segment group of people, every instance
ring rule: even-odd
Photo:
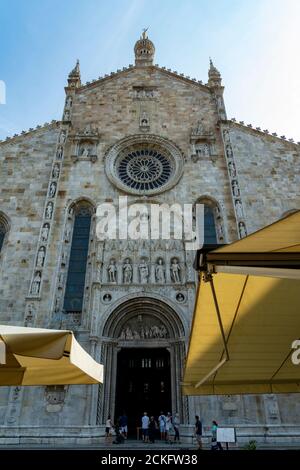
[[[212,423],[211,434],[212,432],[211,443],[211,450],[223,450],[223,448],[221,444],[221,442],[217,441],[217,435],[218,423],[214,420]],[[199,451],[200,450],[202,450],[202,423],[198,415],[196,415],[195,418],[195,435],[197,442]]]
[[[124,411],[122,417],[121,415],[115,424],[114,424],[112,420],[110,415],[108,415],[108,418],[106,422],[105,435],[105,439],[107,442],[111,442],[112,440],[113,433],[115,433],[115,439],[113,442],[117,444],[124,442],[125,439],[127,439],[128,431],[128,420],[127,416]]]
[[[141,419],[142,440],[145,442],[155,443],[155,438],[159,430],[160,435],[160,439],[170,444],[174,442],[180,443],[180,436],[179,432],[180,422],[179,414],[177,412],[173,415],[169,412],[165,415],[163,411],[161,411],[157,421],[154,416],[148,416],[147,412],[144,413]]]
[[[173,415],[169,411],[166,415],[162,410],[157,419],[153,416],[149,417],[147,412],[144,412],[141,421],[142,440],[146,443],[154,443],[157,436],[160,435],[160,440],[169,443],[176,443],[180,444],[180,420],[178,412]],[[113,433],[115,434],[115,439],[113,442],[117,444],[124,442],[128,435],[128,418],[124,411],[123,416],[120,416],[115,424],[113,423],[110,414],[106,422],[105,436],[106,442],[111,442]],[[198,445],[198,449],[202,450],[202,423],[198,415],[195,415],[195,421],[194,434]],[[212,436],[211,441],[211,450],[223,450],[221,443],[217,441],[217,435],[218,423],[214,420],[212,423],[211,432]]]

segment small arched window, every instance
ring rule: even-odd
[[[85,282],[89,244],[91,220],[93,209],[91,205],[81,204],[74,208],[74,220],[73,231],[69,261],[67,280],[64,299],[64,309],[66,313],[81,313],[83,304]]]
[[[9,225],[8,221],[6,217],[3,213],[0,212],[0,254],[2,249],[4,241],[6,235],[9,230]]]

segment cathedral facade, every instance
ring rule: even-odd
[[[59,329],[72,329],[82,346],[98,361],[104,364],[104,383],[99,386],[13,387],[0,388],[0,443],[32,444],[92,444],[102,439],[108,414],[116,418],[126,410],[133,436],[143,411],[159,416],[161,410],[179,413],[183,438],[191,439],[195,413],[199,414],[206,430],[214,419],[225,425],[235,425],[240,443],[253,438],[272,444],[283,441],[300,441],[300,400],[298,394],[197,397],[183,397],[181,383],[197,288],[197,272],[193,269],[194,254],[181,239],[141,239],[102,240],[97,237],[97,206],[105,204],[119,205],[120,199],[125,200],[129,210],[132,204],[204,204],[205,243],[229,243],[247,235],[300,207],[299,145],[281,136],[227,118],[220,74],[211,61],[206,84],[153,63],[155,49],[145,32],[134,46],[135,64],[85,84],[81,83],[79,62],[69,74],[61,121],[54,121],[0,142],[0,313],[1,323]]]

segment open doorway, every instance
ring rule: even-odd
[[[165,413],[171,410],[171,391],[170,352],[165,348],[124,348],[118,353],[117,368],[116,400],[115,409],[115,421],[125,412],[128,417],[128,430],[129,436],[136,437],[137,427],[141,427],[141,418],[145,410],[150,417],[152,415],[158,417],[161,411]]]

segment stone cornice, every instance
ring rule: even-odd
[[[198,81],[194,78],[191,79],[190,77],[172,70],[165,67],[161,67],[157,65],[146,66],[142,68],[131,65],[128,66],[106,75],[97,79],[87,82],[76,89],[76,94],[81,92],[85,90],[93,88],[104,82],[115,78],[125,74],[134,70],[143,70],[158,71],[166,75],[180,80],[197,87],[203,90],[208,93],[212,93],[210,89],[207,85],[202,83],[202,81]]]
[[[255,134],[265,138],[267,138],[272,141],[276,140],[277,142],[278,140],[282,143],[289,144],[289,145],[297,150],[299,150],[300,144],[300,142],[294,142],[293,139],[288,139],[283,136],[279,136],[275,133],[271,133],[267,130],[262,130],[262,129],[258,127],[254,127],[250,124],[246,125],[243,121],[237,121],[234,119],[230,119],[232,120],[222,120],[221,123],[225,125],[229,125],[231,127],[236,127],[253,134]]]
[[[37,133],[39,131],[51,128],[59,128],[61,121],[53,120],[49,123],[45,123],[42,125],[38,125],[34,128],[30,128],[26,131],[23,131],[19,134],[15,134],[11,137],[7,136],[5,140],[0,140],[0,146],[3,145],[12,143],[21,138],[26,137],[33,134],[33,133]]]

